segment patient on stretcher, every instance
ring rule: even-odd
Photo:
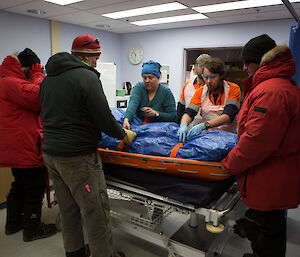
[[[137,137],[133,143],[129,146],[125,146],[122,151],[147,155],[170,157],[173,148],[178,145],[178,138],[176,135],[179,125],[171,122],[162,122],[143,124],[142,126],[142,121],[134,118],[131,123],[131,128],[137,135]],[[236,134],[223,131],[212,131],[200,135],[190,140],[185,144],[178,148],[177,152],[174,157],[174,150],[171,157],[190,159],[202,161],[219,161],[226,157],[229,151],[234,148],[238,140]],[[111,150],[119,150],[118,148],[120,141],[110,137],[102,133],[102,140],[99,146],[102,148],[107,148]],[[123,123],[125,111],[115,108],[111,108],[112,113],[120,124]]]

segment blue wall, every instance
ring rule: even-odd
[[[140,45],[144,50],[145,61],[151,59],[159,62],[163,65],[170,65],[170,81],[169,85],[176,98],[179,98],[185,79],[184,66],[183,68],[184,60],[183,48],[200,48],[219,47],[242,46],[246,43],[253,37],[266,33],[270,35],[275,40],[277,44],[288,44],[289,40],[290,25],[293,24],[293,20],[278,20],[259,22],[253,22],[234,24],[216,25],[156,31],[125,34],[121,36],[122,74],[122,81],[130,81],[134,84],[141,79],[141,65],[131,65],[128,60],[128,50],[135,45]]]
[[[2,63],[3,59],[8,55],[15,52],[24,50],[25,46],[31,48],[40,58],[44,66],[51,55],[51,46],[50,21],[42,19],[0,11],[0,59],[0,63]],[[71,52],[72,43],[74,38],[81,34],[90,34],[99,38],[102,50],[101,59],[102,62],[112,62],[116,64],[117,70],[117,87],[121,87],[121,78],[120,74],[121,64],[121,58],[120,35],[115,33],[108,32],[90,28],[72,25],[70,24],[62,23],[60,24],[61,36],[61,51]]]
[[[131,47],[137,45],[141,46],[144,51],[144,61],[151,59],[158,61],[163,65],[170,65],[170,88],[178,100],[185,79],[184,66],[184,48],[198,48],[219,47],[242,46],[250,39],[255,36],[265,33],[269,34],[278,44],[288,44],[289,40],[290,27],[293,23],[293,19],[286,19],[284,20],[278,20],[254,22],[207,26],[145,32],[136,33],[118,34],[69,24],[61,23],[61,50],[70,52],[72,42],[75,37],[84,33],[89,33],[99,38],[102,49],[101,61],[115,63],[117,68],[117,88],[121,88],[122,81],[130,81],[133,85],[137,82],[141,80],[141,64],[137,65],[130,64],[128,60],[128,52]],[[26,47],[30,47],[38,54],[44,65],[51,55],[50,22],[46,20],[0,11],[0,63],[8,55],[13,52],[22,50]]]
[[[41,19],[0,11],[0,53],[0,62],[2,63],[3,59],[8,55],[15,52],[24,50],[26,47],[30,48],[37,53],[43,64],[45,64],[51,54],[50,24],[48,20]]]

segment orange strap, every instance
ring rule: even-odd
[[[125,145],[125,144],[123,140],[122,139],[117,147],[119,151],[122,151]]]
[[[151,118],[149,117],[144,117],[144,120],[142,124],[152,123],[151,122]]]
[[[171,152],[170,157],[172,158],[176,158],[177,153],[180,147],[181,148],[183,145],[183,143],[179,143],[175,146],[174,146]]]

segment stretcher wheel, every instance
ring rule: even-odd
[[[220,233],[224,231],[224,225],[220,223],[219,224],[218,226],[215,226],[210,222],[206,224],[206,228],[209,232],[214,233]]]

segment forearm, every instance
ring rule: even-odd
[[[212,120],[209,120],[208,123],[209,123],[211,128],[216,127],[222,125],[226,123],[230,123],[231,121],[231,120],[230,116],[226,114],[223,114],[218,117]]]
[[[158,112],[158,116],[154,118],[158,121],[167,121],[174,122],[176,121],[176,117],[177,117],[176,111],[174,111],[169,113],[167,112]]]
[[[180,124],[185,124],[189,125],[191,123],[192,119],[186,112],[182,117],[181,120]]]
[[[126,108],[125,118],[128,118],[129,121],[131,121],[133,117],[138,115],[138,112],[139,110],[142,97],[142,94],[138,86],[135,86],[135,87],[130,98],[127,109]]]

